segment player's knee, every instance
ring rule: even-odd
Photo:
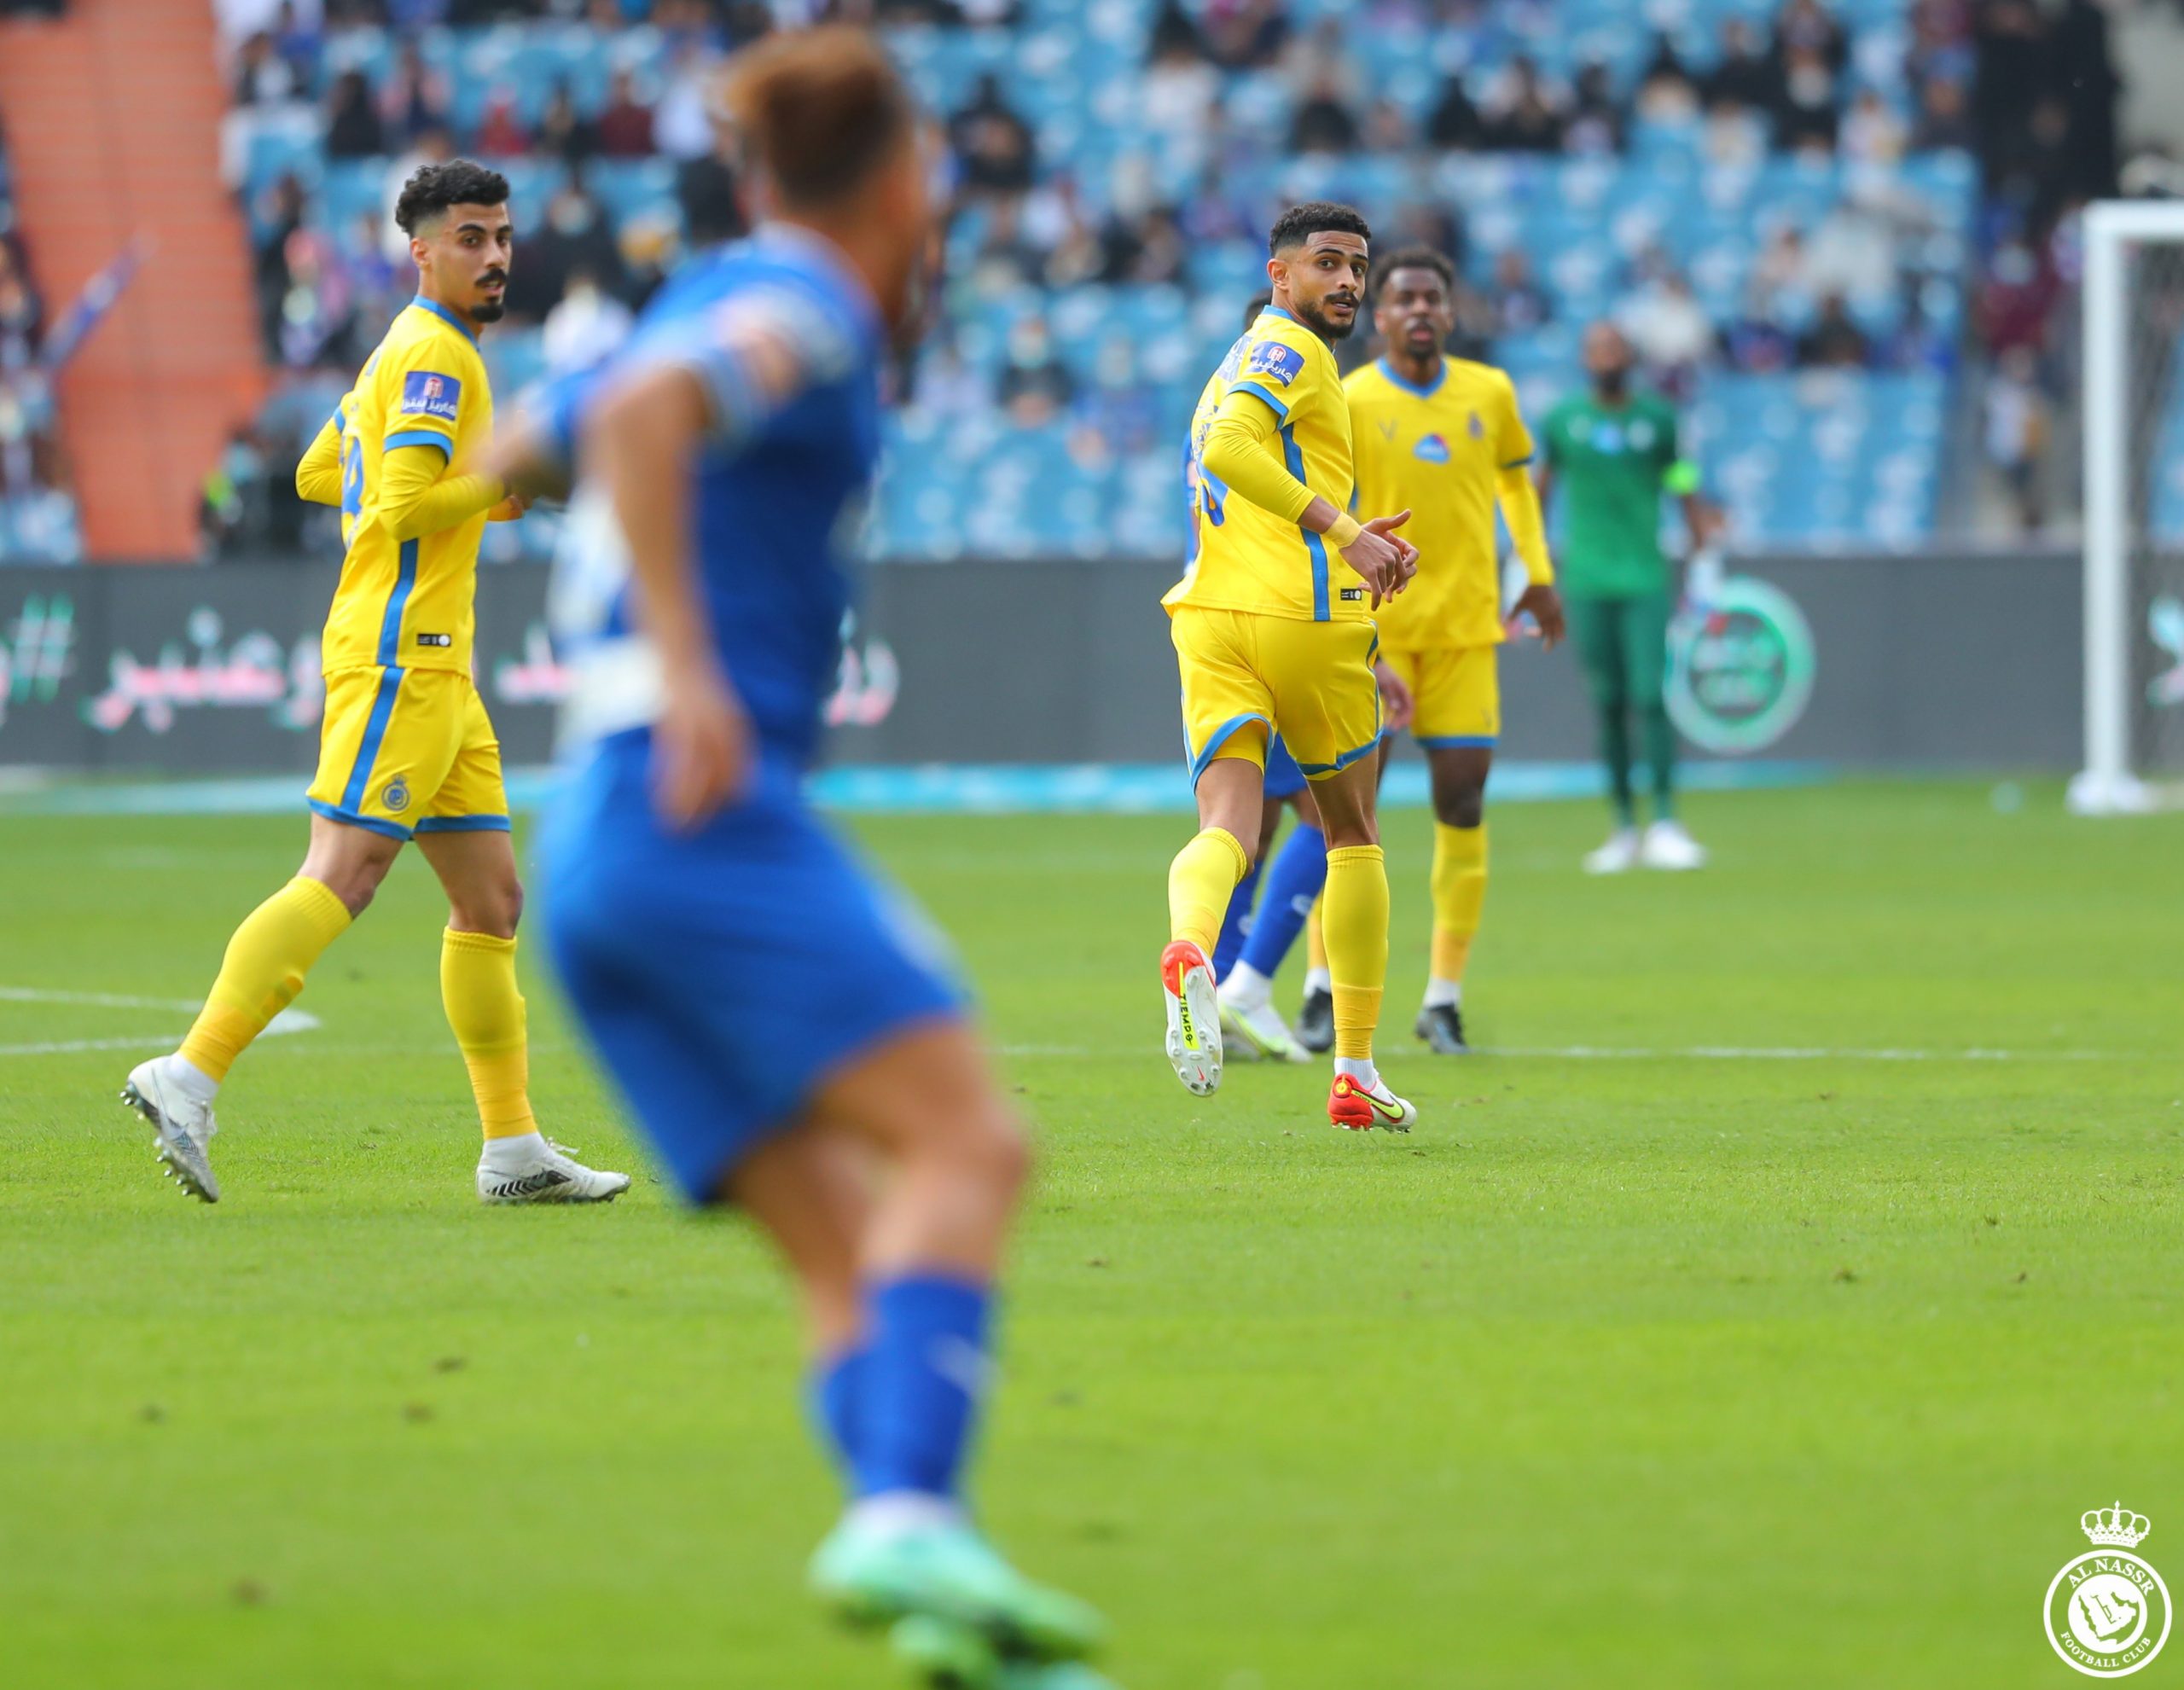
[[[384,875],[384,865],[370,861],[357,862],[324,862],[308,857],[299,872],[300,877],[317,880],[334,894],[353,920],[371,904]]]
[[[1376,816],[1365,816],[1338,822],[1328,818],[1323,824],[1327,847],[1330,851],[1356,847],[1379,845],[1380,839]]]
[[[520,882],[512,875],[504,881],[475,889],[467,889],[459,897],[450,897],[450,925],[459,930],[485,933],[498,938],[514,938],[524,907],[524,893]]]
[[[966,1114],[962,1135],[965,1160],[995,1193],[1013,1199],[1026,1182],[1031,1173],[1031,1154],[1028,1138],[1017,1119],[997,1098]]]
[[[1477,828],[1484,821],[1484,782],[1467,781],[1437,783],[1432,794],[1437,821],[1445,826],[1465,829]]]

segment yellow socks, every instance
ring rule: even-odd
[[[1383,851],[1380,845],[1338,847],[1327,852],[1327,876],[1322,898],[1324,933],[1332,983],[1335,1057],[1369,1062],[1383,991],[1388,953],[1389,898]]]
[[[1249,859],[1244,847],[1234,835],[1222,828],[1206,828],[1183,846],[1170,865],[1168,890],[1171,940],[1194,941],[1210,959],[1213,953],[1231,896],[1248,869]]]
[[[444,931],[440,973],[444,1009],[468,1068],[486,1141],[534,1134],[537,1129],[527,1097],[527,1042],[525,1002],[517,987],[515,967],[517,940],[449,929]]]
[[[1435,982],[1460,983],[1479,922],[1487,880],[1488,843],[1486,826],[1461,829],[1437,822],[1430,886],[1434,916],[1430,971]]]
[[[334,892],[322,883],[298,876],[253,911],[234,932],[206,1004],[180,1048],[181,1056],[216,1082],[224,1081],[234,1060],[299,992],[308,972],[327,947],[349,926],[351,915]]]

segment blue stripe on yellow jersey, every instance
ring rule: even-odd
[[[1339,508],[1349,508],[1352,493],[1352,442],[1350,420],[1335,361],[1326,342],[1287,312],[1270,306],[1232,346],[1204,388],[1193,419],[1185,470],[1194,498],[1191,551],[1185,577],[1162,601],[1170,609],[1185,605],[1320,621],[1370,619],[1367,597],[1359,578],[1320,536],[1236,496],[1199,467],[1205,437],[1226,398],[1240,392],[1264,404],[1279,421],[1279,430],[1263,449],[1277,455],[1291,474]]]
[[[377,500],[386,454],[414,446],[435,451],[455,470],[482,450],[492,433],[492,407],[485,369],[474,337],[457,315],[420,297],[399,313],[336,414],[340,437],[342,524],[346,547],[342,574],[322,634],[322,665],[328,671],[367,665],[470,671],[472,656],[475,580],[479,541],[488,516],[482,511],[442,531],[401,541],[380,515]]]

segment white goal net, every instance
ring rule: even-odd
[[[2098,203],[2087,212],[2083,302],[2085,765],[2071,788],[2071,807],[2085,814],[2129,812],[2184,802],[2184,202]]]

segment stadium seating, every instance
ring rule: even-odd
[[[1849,220],[1887,256],[1848,297],[1852,317],[1877,345],[1891,341],[1915,300],[1922,347],[1885,369],[1743,375],[1708,367],[1695,375],[1690,425],[1710,483],[1745,543],[1900,546],[1931,533],[1978,196],[1972,163],[1960,154],[1914,154],[1891,166],[1806,154],[1712,160],[1699,124],[1637,119],[1620,157],[1500,154],[1290,154],[1288,82],[1264,70],[1227,76],[1222,156],[1210,164],[1159,160],[1160,196],[1182,204],[1215,190],[1260,221],[1283,199],[1346,197],[1382,218],[1421,203],[1455,208],[1467,228],[1469,280],[1483,287],[1504,248],[1524,251],[1553,306],[1549,322],[1493,344],[1535,413],[1576,377],[1577,328],[1627,299],[1641,265],[1672,266],[1718,326],[1735,320],[1768,239],[1787,228],[1812,241]],[[880,557],[1096,555],[1175,552],[1183,526],[1176,443],[1203,376],[1234,335],[1238,308],[1259,276],[1260,249],[1244,238],[1198,246],[1182,285],[1025,288],[993,297],[959,281],[923,369],[957,371],[956,391],[995,391],[1013,323],[1045,317],[1077,398],[1056,421],[1016,427],[994,403],[938,411],[917,393],[895,421],[871,538]],[[1035,131],[1043,177],[1067,173],[1094,216],[1153,162],[1138,107],[1153,0],[1028,0],[1011,30],[907,27],[890,31],[892,49],[933,109],[958,110],[988,71]],[[1453,74],[1477,90],[1520,55],[1562,78],[1597,60],[1627,96],[1655,47],[1625,0],[1502,0],[1464,27],[1421,23],[1417,9],[1392,7],[1341,39],[1363,83],[1420,119]],[[457,136],[502,94],[528,121],[565,85],[581,109],[596,110],[617,68],[653,96],[668,71],[663,37],[642,25],[602,42],[584,26],[556,23],[426,32],[420,50],[454,89]],[[315,112],[295,107],[253,124],[243,155],[243,191],[255,209],[283,173],[307,184],[317,224],[350,241],[385,201],[386,162],[323,159]],[[1907,110],[1902,0],[1836,0],[1854,44],[1844,85]],[[617,224],[680,221],[669,161],[595,162],[585,177]],[[1696,73],[1712,62],[1722,19],[1742,15],[1764,33],[1774,0],[1662,0],[1643,9]],[[537,331],[508,328],[487,340],[498,392],[511,397],[543,369]],[[320,83],[351,68],[383,78],[396,55],[384,32],[357,29],[328,37]],[[520,222],[563,178],[559,162],[529,158],[511,163]],[[1108,397],[1152,421],[1150,437],[1117,440],[1086,415]],[[1357,12],[1337,0],[1302,0],[1290,9],[1296,30]],[[976,251],[985,214],[973,202],[950,230],[959,260]],[[1776,304],[1778,323],[1795,333],[1816,302],[1796,297]],[[524,547],[544,544],[550,525],[526,524]]]
[[[82,545],[75,502],[65,490],[31,483],[29,477],[0,473],[0,562],[71,563],[81,559]],[[9,451],[18,471],[32,462],[29,442],[50,434],[55,424],[50,386],[35,367],[0,369],[0,451]],[[0,237],[17,229],[9,170],[4,141],[0,139]]]

